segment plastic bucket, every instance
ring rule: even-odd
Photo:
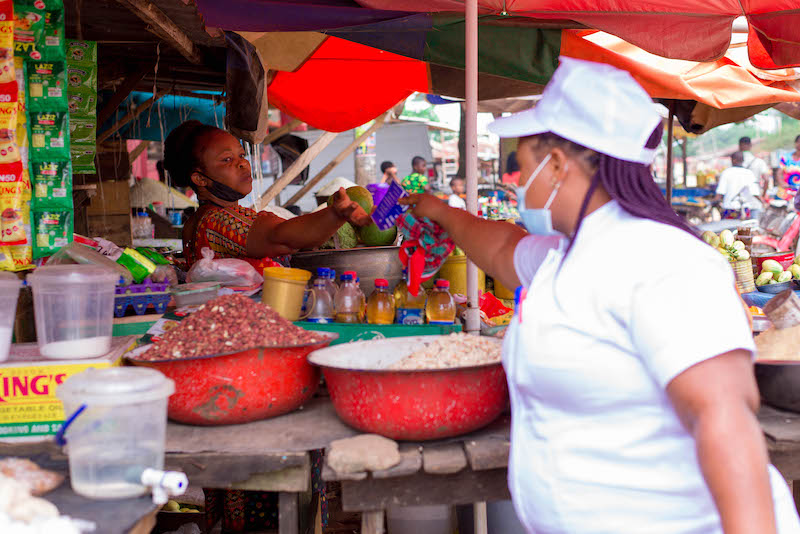
[[[167,399],[174,391],[174,382],[156,370],[137,367],[115,367],[104,369],[90,369],[72,376],[57,388],[56,395],[63,403],[67,419],[57,437],[61,440],[66,439],[68,450],[71,486],[76,493],[92,499],[122,499],[144,494],[149,489],[141,483],[142,472],[147,468],[163,470],[167,416]]]
[[[305,291],[311,292],[310,298],[312,300],[308,307],[309,311],[314,308],[313,291],[309,290],[306,286],[311,277],[311,272],[301,269],[278,267],[269,267],[264,269],[264,280],[262,296],[262,302],[270,306],[283,317],[290,321],[300,320]]]
[[[494,292],[495,296],[499,299],[508,300],[514,300],[514,291],[510,290],[506,287],[496,278],[494,280]]]
[[[441,267],[439,271],[438,277],[450,281],[450,294],[467,295],[466,278],[466,264],[467,260],[466,256],[449,256]],[[485,273],[479,269],[478,272],[478,291],[485,292]]]
[[[116,271],[93,265],[57,265],[37,268],[28,278],[33,290],[35,319],[38,343],[42,356],[52,359],[70,359],[99,357],[110,351],[114,311],[115,287],[120,277]]]
[[[15,319],[17,302],[21,282],[15,275],[8,273],[0,272],[0,362],[7,360],[10,347]]]

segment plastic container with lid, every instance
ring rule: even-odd
[[[175,390],[174,382],[156,370],[142,367],[114,367],[102,369],[90,369],[72,376],[57,388],[56,395],[63,403],[67,419],[57,438],[66,439],[72,489],[77,493],[91,499],[117,499],[134,497],[148,492],[148,487],[141,483],[144,469],[163,469],[164,457],[168,398]]]
[[[11,273],[0,272],[0,361],[5,361],[8,357],[12,336],[16,312],[17,301],[21,284],[21,280]]]
[[[184,284],[173,287],[170,291],[175,301],[176,307],[181,307],[195,305],[201,305],[218,296],[220,284],[215,282],[197,282],[193,283]]]
[[[113,321],[115,289],[119,278],[116,272],[98,265],[67,265],[45,266],[37,269],[28,278],[33,291],[36,328],[40,353],[45,357],[53,359],[74,359],[99,357],[109,352],[111,343]]]
[[[388,281],[384,279],[375,279],[375,290],[369,298],[366,311],[367,321],[370,324],[393,324],[395,319],[395,309],[394,296],[389,290]]]
[[[335,302],[335,321],[338,323],[360,323],[361,294],[356,284],[352,274],[343,274],[341,277],[341,285],[336,295]]]
[[[441,325],[454,323],[456,314],[456,306],[453,298],[449,291],[450,283],[446,280],[440,279],[436,281],[435,286],[427,298],[426,307],[426,317],[428,324]]]

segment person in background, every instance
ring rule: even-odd
[[[743,167],[751,171],[757,179],[757,183],[762,191],[768,190],[771,186],[771,169],[764,160],[755,156],[752,152],[752,140],[748,137],[742,137],[739,141],[739,150],[743,155]]]
[[[759,219],[762,207],[758,199],[760,192],[758,180],[752,171],[744,167],[744,154],[738,151],[731,155],[732,166],[720,174],[716,192],[717,198],[722,200],[723,218],[732,219],[739,218],[742,208],[749,210],[750,218]]]
[[[398,181],[397,168],[393,162],[389,161],[385,161],[381,163],[380,168],[383,174],[380,184],[389,184],[393,181]]]
[[[783,175],[783,182],[779,184],[781,188],[791,191],[797,200],[796,194],[800,186],[800,135],[795,138],[795,150],[791,153],[784,155],[780,160],[780,165]]]
[[[425,159],[420,156],[415,156],[412,160],[412,173],[403,179],[401,185],[410,194],[419,194],[427,192],[431,190],[426,174],[427,165]]]
[[[452,192],[448,199],[448,205],[451,207],[466,210],[466,203],[463,197],[461,196],[465,194],[465,178],[457,176],[451,180],[450,185]]]
[[[501,180],[502,184],[507,184],[513,186],[519,185],[520,173],[520,168],[517,159],[517,155],[516,151],[513,151],[508,155],[506,167],[506,171],[503,175]]]

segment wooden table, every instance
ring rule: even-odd
[[[771,462],[781,473],[785,479],[792,481],[800,481],[800,415],[763,405],[758,415],[759,422],[765,434]],[[795,491],[797,497],[800,491]]]
[[[472,434],[442,441],[400,444],[401,462],[395,467],[382,471],[342,474],[337,473],[326,464],[323,470],[323,479],[341,481],[344,511],[362,511],[362,534],[379,534],[383,532],[384,513],[387,506],[446,505],[475,504],[476,534],[486,533],[486,502],[511,499],[507,484],[507,469],[510,446],[510,416],[503,416],[488,427]]]

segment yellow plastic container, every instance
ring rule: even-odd
[[[446,260],[440,269],[438,277],[450,281],[450,294],[457,294],[466,295],[467,291],[466,282],[466,256],[454,256],[450,255]],[[485,292],[485,273],[479,269],[478,272],[478,291]]]
[[[301,313],[305,292],[309,291],[311,295],[308,309],[312,310],[314,306],[314,293],[306,287],[308,282],[312,275],[309,271],[300,269],[279,267],[269,267],[264,270],[264,282],[262,296],[262,302],[270,306],[283,317],[290,321],[296,321],[302,318]]]
[[[494,293],[497,298],[503,300],[514,300],[514,290],[510,290],[503,285],[496,277],[494,280]]]

